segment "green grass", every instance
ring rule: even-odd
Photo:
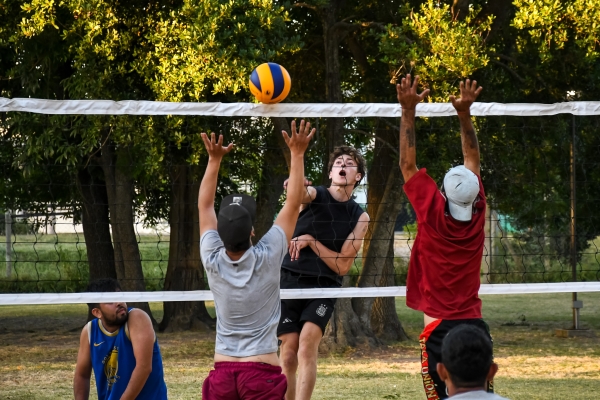
[[[13,272],[12,279],[0,278],[0,292],[72,292],[83,291],[89,280],[89,270],[86,247],[83,234],[40,235],[17,235],[13,237]],[[138,243],[146,285],[146,289],[151,291],[162,290],[167,269],[169,248],[169,236],[139,235]],[[5,271],[5,247],[0,245],[0,271]],[[5,237],[0,235],[0,242],[5,243]]]
[[[568,328],[571,323],[570,294],[543,294],[539,295],[499,295],[483,297],[484,316],[490,325],[494,339],[495,353],[500,370],[495,382],[497,393],[513,399],[595,399],[600,391],[600,340],[596,338],[559,338],[554,335],[555,328]],[[86,309],[85,305],[54,305],[50,306],[0,306],[0,399],[52,399],[72,397],[72,379],[77,351],[79,332],[85,321]],[[319,374],[313,399],[425,399],[419,374],[419,353],[417,339],[423,324],[421,314],[407,308],[403,299],[397,299],[397,312],[411,340],[405,342],[393,343],[383,349],[348,351],[343,354],[322,355],[319,361]],[[203,379],[211,368],[214,345],[214,333],[188,332],[158,334],[164,361],[166,378],[170,399],[198,399]],[[600,293],[584,293],[579,296],[584,302],[581,317],[583,326],[595,330],[600,336]],[[150,303],[156,319],[162,318],[162,303]],[[209,311],[214,312],[210,303]]]

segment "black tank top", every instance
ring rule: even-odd
[[[340,202],[334,199],[325,186],[319,186],[315,188],[317,193],[315,199],[300,213],[293,237],[308,234],[312,236],[330,250],[339,253],[349,234],[354,230],[360,217],[364,211],[354,200]],[[282,264],[282,268],[304,276],[325,277],[335,281],[340,287],[342,283],[342,277],[327,266],[309,246],[301,250],[299,259],[293,262],[287,253]]]

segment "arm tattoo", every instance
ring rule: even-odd
[[[477,149],[478,147],[478,142],[476,134],[474,129],[470,128],[468,128],[464,130],[466,141],[468,145],[471,149]]]

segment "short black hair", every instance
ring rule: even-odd
[[[491,366],[493,362],[493,349],[491,340],[486,333],[478,327],[471,325],[462,324],[452,329],[445,337],[442,344],[442,362],[449,374],[450,379],[457,388],[467,388],[484,386]]]
[[[98,293],[107,292],[121,292],[121,287],[117,279],[111,278],[103,278],[91,281],[86,288],[85,292],[94,292]],[[99,308],[100,307],[99,303],[88,303],[88,305],[90,312],[95,308]]]

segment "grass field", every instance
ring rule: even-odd
[[[497,392],[512,399],[596,399],[600,390],[600,338],[559,338],[553,335],[556,328],[568,328],[571,320],[570,294],[526,295],[484,296],[484,315],[489,323],[494,337],[496,360],[501,367],[495,383]],[[79,332],[85,321],[86,309],[85,305],[60,305],[56,306],[0,306],[0,399],[55,399],[72,398],[72,379],[76,357]],[[391,344],[384,349],[368,350],[348,350],[343,354],[323,355],[319,361],[319,374],[313,399],[425,399],[419,374],[419,353],[416,339],[422,327],[422,316],[404,306],[404,299],[397,299],[397,310],[411,341]],[[184,333],[158,334],[164,361],[166,379],[171,399],[200,399],[201,384],[211,367],[215,334]],[[600,294],[579,294],[585,305],[581,314],[584,327],[594,329],[600,336]],[[152,308],[156,319],[162,318],[162,303],[152,303]]]

